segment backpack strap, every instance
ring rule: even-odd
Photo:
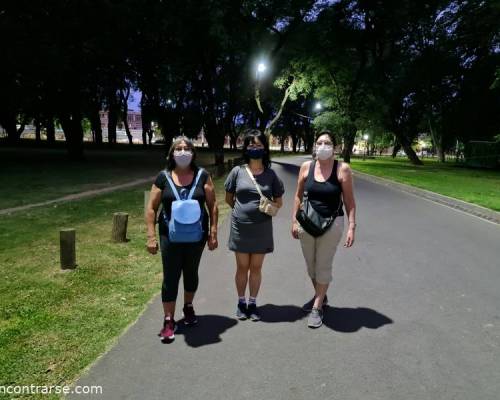
[[[167,172],[165,172],[166,177],[169,184],[175,197],[176,197],[176,200],[180,200],[180,197],[178,192],[175,186],[169,173]]]
[[[200,167],[199,169],[194,182],[188,195],[187,200],[191,199],[193,195],[197,185],[204,170]],[[169,173],[165,171],[165,174],[168,182],[176,199],[177,200],[181,200],[178,192],[176,187],[175,186]]]
[[[197,173],[195,181],[188,195],[187,199],[190,200],[192,197],[202,174],[203,170],[202,168],[199,168],[198,173]]]

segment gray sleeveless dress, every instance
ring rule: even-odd
[[[229,249],[236,252],[247,253],[256,253],[263,254],[272,252],[274,248],[272,222],[272,218],[258,210],[260,196],[244,166],[236,166],[229,174],[225,182],[225,191],[235,194],[235,202],[231,217],[231,226],[228,244]],[[270,199],[281,197],[284,193],[284,189],[282,181],[271,168],[267,168],[261,174],[254,176],[260,187],[263,194]]]

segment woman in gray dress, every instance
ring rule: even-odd
[[[261,283],[261,271],[265,254],[273,252],[274,248],[272,225],[272,217],[259,210],[260,195],[245,166],[237,166],[229,174],[225,182],[226,202],[232,207],[231,226],[228,248],[235,252],[237,268],[235,278],[236,287],[238,295],[237,318],[241,320],[249,318],[257,322],[260,318],[256,303],[256,299]],[[273,202],[279,209],[282,205],[283,184],[271,167],[268,141],[265,135],[257,130],[252,130],[245,136],[243,150],[245,160],[263,195]],[[247,284],[249,288],[249,296],[248,305],[245,296]]]

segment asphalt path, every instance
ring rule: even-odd
[[[198,327],[180,329],[173,343],[162,344],[157,336],[162,320],[160,297],[156,298],[110,351],[103,356],[77,381],[75,385],[102,385],[102,395],[86,396],[95,399],[287,399],[406,399],[500,399],[500,229],[498,225],[407,193],[355,177],[358,228],[355,246],[349,250],[340,246],[334,261],[334,279],[328,293],[331,305],[326,312],[323,326],[315,330],[308,328],[301,306],[313,293],[299,245],[290,235],[290,214],[298,167],[306,157],[278,158],[273,167],[285,183],[284,208],[274,220],[275,252],[264,259],[263,282],[258,300],[262,315],[261,322],[237,321],[234,317],[237,298],[234,285],[235,255],[227,249],[228,219],[219,228],[219,249],[213,252],[205,251],[200,266],[200,286],[195,302],[199,323]],[[179,295],[178,309],[182,307]]]

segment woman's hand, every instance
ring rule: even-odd
[[[292,227],[291,232],[293,238],[295,239],[299,239],[298,234],[298,221],[297,223],[296,221],[292,223]]]
[[[352,247],[353,243],[354,245],[355,237],[355,232],[354,228],[349,228],[346,236],[346,240],[344,246],[345,247],[347,248]]]
[[[215,250],[218,246],[217,232],[211,232],[208,239],[208,249],[211,251]]]
[[[155,255],[158,251],[158,243],[156,237],[152,237],[148,238],[146,246],[149,253]]]

